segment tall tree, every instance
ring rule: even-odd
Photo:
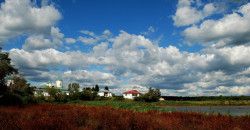
[[[97,83],[94,88],[95,93],[96,92],[99,92],[99,87]]]
[[[61,90],[54,88],[46,88],[47,93],[48,91],[49,97],[49,101],[60,101],[60,97],[62,94]]]
[[[80,98],[80,94],[79,90],[80,92],[80,87],[79,83],[70,83],[68,86],[68,90],[70,91],[69,96],[71,100],[77,100]]]
[[[108,90],[109,92],[109,90],[108,86],[105,86],[104,90]]]
[[[12,91],[15,90],[23,90],[28,87],[30,87],[30,84],[26,82],[28,81],[22,76],[14,76],[13,80],[14,82],[15,83],[11,84],[10,88]]]
[[[80,87],[79,83],[71,83],[68,85],[68,89],[71,93],[75,93],[79,92],[80,88]]]
[[[7,76],[9,76],[13,74],[17,74],[18,73],[18,69],[15,68],[14,65],[11,65],[11,59],[9,57],[9,53],[7,52],[2,52],[2,48],[0,46],[0,69],[1,67],[0,72],[0,94],[1,94],[5,93],[7,89],[6,80]]]

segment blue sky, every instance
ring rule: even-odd
[[[102,87],[109,86],[113,92],[118,95],[135,87],[142,92],[147,92],[148,87],[153,87],[161,89],[162,95],[192,96],[213,95],[250,95],[250,47],[250,3],[246,0],[229,0],[225,1],[215,0],[204,1],[200,0],[91,0],[9,0],[0,0],[1,4],[0,17],[0,46],[2,46],[4,51],[8,51],[13,63],[28,80],[34,85],[39,86],[48,81],[54,82],[60,76],[64,81],[64,87],[72,82],[76,82],[80,83],[81,87],[90,87],[98,84]]]

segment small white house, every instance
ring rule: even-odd
[[[111,92],[107,90],[101,90],[103,91],[99,91],[98,94],[100,96],[108,97],[112,97],[112,92]]]
[[[132,91],[125,92],[123,93],[123,97],[127,99],[135,99],[133,98],[138,97],[143,94],[141,93],[136,90],[130,90]]]

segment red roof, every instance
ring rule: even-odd
[[[141,93],[136,90],[130,90],[132,91],[124,92],[124,94],[128,94],[131,93],[134,94],[132,93],[137,94],[143,94]]]

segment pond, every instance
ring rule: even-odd
[[[250,106],[207,106],[203,107],[204,106],[200,107],[157,107],[152,109],[155,110],[161,110],[169,112],[170,111],[182,111],[184,112],[191,111],[205,113],[212,113],[217,114],[219,113],[225,115],[238,115],[236,116],[243,115],[248,115],[246,114],[250,115]]]

